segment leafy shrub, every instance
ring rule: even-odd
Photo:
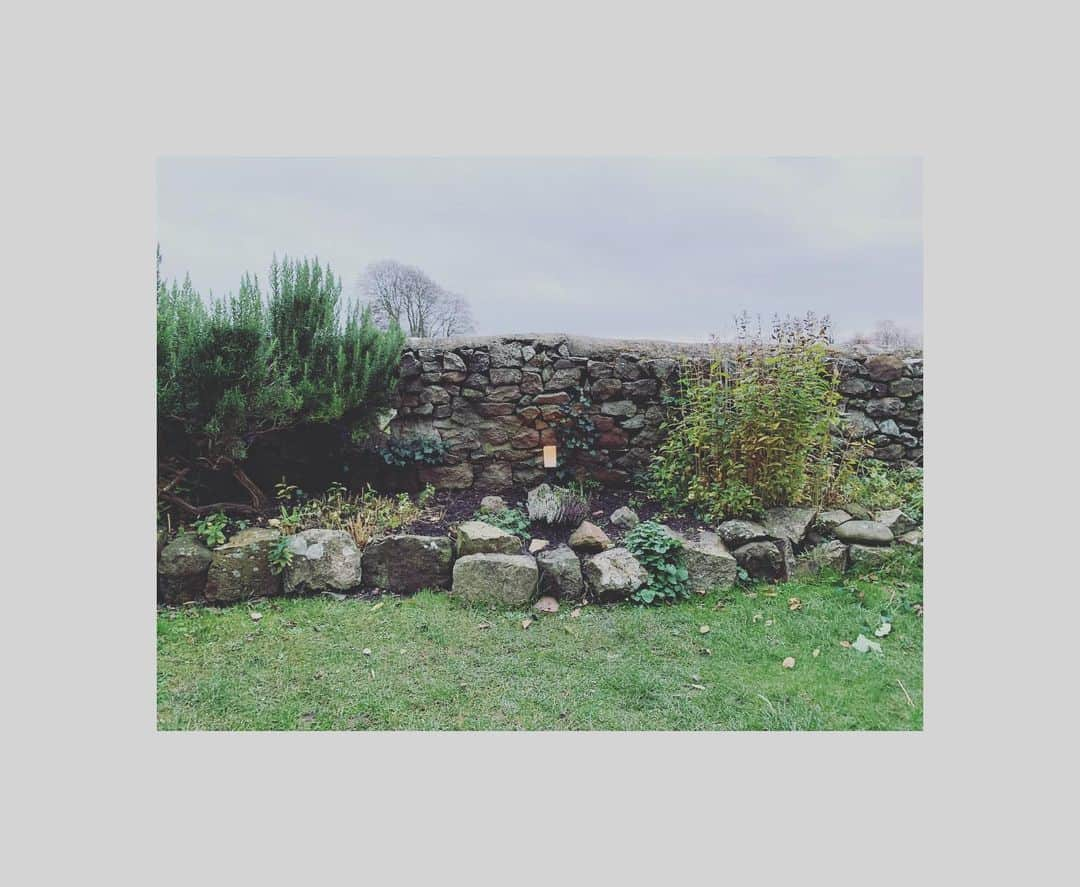
[[[775,321],[771,341],[745,340],[727,354],[718,355],[706,365],[684,362],[680,395],[671,402],[671,413],[662,427],[666,435],[652,461],[648,491],[666,508],[677,510],[686,506],[706,520],[758,514],[768,506],[823,502],[832,496],[855,460],[852,449],[835,443],[832,433],[840,429],[838,377],[830,362],[827,347],[829,324],[810,315],[800,320]]]
[[[406,492],[393,496],[381,496],[369,487],[361,494],[352,494],[340,483],[331,484],[326,493],[320,497],[310,498],[294,487],[283,482],[276,487],[283,501],[278,524],[286,535],[307,529],[322,528],[348,531],[358,546],[363,546],[376,536],[394,532],[409,525],[426,516],[436,517],[429,513],[428,504],[435,492],[433,487],[427,484],[414,503]]]
[[[576,527],[589,516],[590,510],[589,500],[584,496],[583,492],[563,487],[555,487],[556,507],[555,513],[551,523],[555,525],[572,526]]]
[[[624,538],[624,545],[642,565],[648,574],[648,582],[630,596],[635,602],[647,604],[657,601],[673,601],[689,595],[688,574],[681,557],[682,543],[668,533],[662,525],[652,521],[644,521],[635,526]]]
[[[294,556],[292,551],[289,547],[289,540],[287,536],[282,536],[272,547],[269,554],[269,563],[272,574],[278,575],[284,571],[284,569],[291,565]]]
[[[437,436],[418,436],[411,437],[389,437],[385,445],[377,449],[385,464],[400,468],[416,464],[441,465],[450,449],[450,445]]]
[[[250,505],[230,504],[233,511],[262,512],[270,500],[242,469],[250,445],[257,438],[308,424],[341,421],[352,428],[366,427],[388,401],[404,336],[396,326],[382,332],[356,304],[342,312],[340,279],[316,262],[285,260],[270,267],[270,293],[264,300],[257,278],[244,274],[237,294],[206,304],[188,280],[168,287],[159,279],[157,286],[157,401],[160,438],[168,444],[159,463],[160,495],[171,504],[197,516],[220,509],[216,506],[195,507],[177,495],[175,485],[196,466],[230,471],[252,500]]]
[[[878,460],[866,459],[846,479],[840,490],[841,501],[857,503],[872,511],[899,508],[910,517],[919,522],[923,520],[923,471],[921,467],[909,466],[893,468]]]
[[[221,511],[210,516],[196,521],[194,528],[196,533],[210,549],[224,544],[226,540],[225,529],[228,523],[228,517]]]
[[[486,509],[480,509],[474,514],[475,519],[482,521],[518,536],[526,541],[530,538],[529,529],[530,522],[528,518],[520,509],[507,509],[496,511],[490,511]]]

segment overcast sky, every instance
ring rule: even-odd
[[[236,291],[242,271],[253,271],[264,281],[273,254],[321,258],[341,276],[348,297],[366,264],[386,257],[419,266],[443,286],[469,298],[480,333],[563,332],[597,336],[705,340],[711,332],[729,333],[734,312],[830,313],[838,335],[869,329],[882,318],[922,330],[922,167],[918,158],[396,158],[298,159],[164,158],[158,164],[159,232],[164,275],[169,279],[188,273],[202,294]]]

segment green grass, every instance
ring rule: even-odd
[[[565,604],[557,614],[506,612],[464,605],[442,593],[370,600],[328,598],[276,599],[230,608],[190,607],[160,612],[158,619],[158,725],[162,730],[489,730],[522,729],[589,730],[909,730],[922,728],[922,624],[912,605],[922,602],[921,564],[906,552],[876,574],[734,589],[667,606],[587,605],[576,619]],[[872,639],[884,613],[892,617],[893,632],[880,640],[884,653],[859,653],[840,645],[862,633]],[[780,665],[787,655],[797,659],[792,671]],[[800,598],[802,609],[789,610],[790,597]],[[521,620],[535,618],[526,631]]]

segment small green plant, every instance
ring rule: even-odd
[[[276,575],[281,574],[286,568],[292,564],[293,558],[293,552],[289,546],[290,539],[286,536],[282,536],[272,547],[269,554],[269,561],[271,572]]]
[[[624,537],[624,545],[644,567],[649,576],[648,583],[631,595],[631,600],[639,603],[648,604],[659,601],[674,601],[689,595],[688,574],[681,555],[682,543],[668,533],[662,525],[652,521],[643,521]]]
[[[430,465],[442,465],[450,449],[449,445],[438,436],[430,435],[419,435],[412,437],[390,437],[383,446],[378,449],[379,454],[386,464],[398,468],[402,468],[417,464]]]
[[[894,468],[878,460],[864,460],[845,480],[840,489],[841,501],[856,503],[872,511],[899,508],[912,519],[921,523],[923,516],[923,468],[914,466]]]
[[[482,508],[475,513],[474,518],[511,533],[526,541],[530,538],[529,529],[530,522],[527,517],[520,509],[507,509],[493,512]]]
[[[195,531],[209,548],[213,548],[224,544],[226,540],[225,531],[229,519],[222,511],[215,514],[198,520],[195,524]]]

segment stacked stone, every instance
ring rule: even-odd
[[[873,444],[873,457],[889,463],[909,462],[922,465],[923,455],[923,363],[921,354],[910,356],[892,353],[868,354],[853,353],[834,359],[842,377],[838,388],[845,399],[840,403],[848,425],[854,435]]]
[[[393,433],[404,435],[437,435],[451,447],[445,465],[422,469],[420,480],[442,488],[505,489],[512,486],[528,486],[544,480],[541,447],[560,444],[560,465],[569,458],[577,471],[612,485],[626,484],[632,474],[646,466],[660,437],[659,427],[665,416],[660,397],[672,393],[679,367],[678,359],[619,349],[618,343],[573,354],[570,340],[558,337],[532,337],[525,339],[498,338],[445,347],[411,346],[402,357]],[[595,428],[594,452],[567,449],[558,435],[559,426],[578,411],[588,418]]]

